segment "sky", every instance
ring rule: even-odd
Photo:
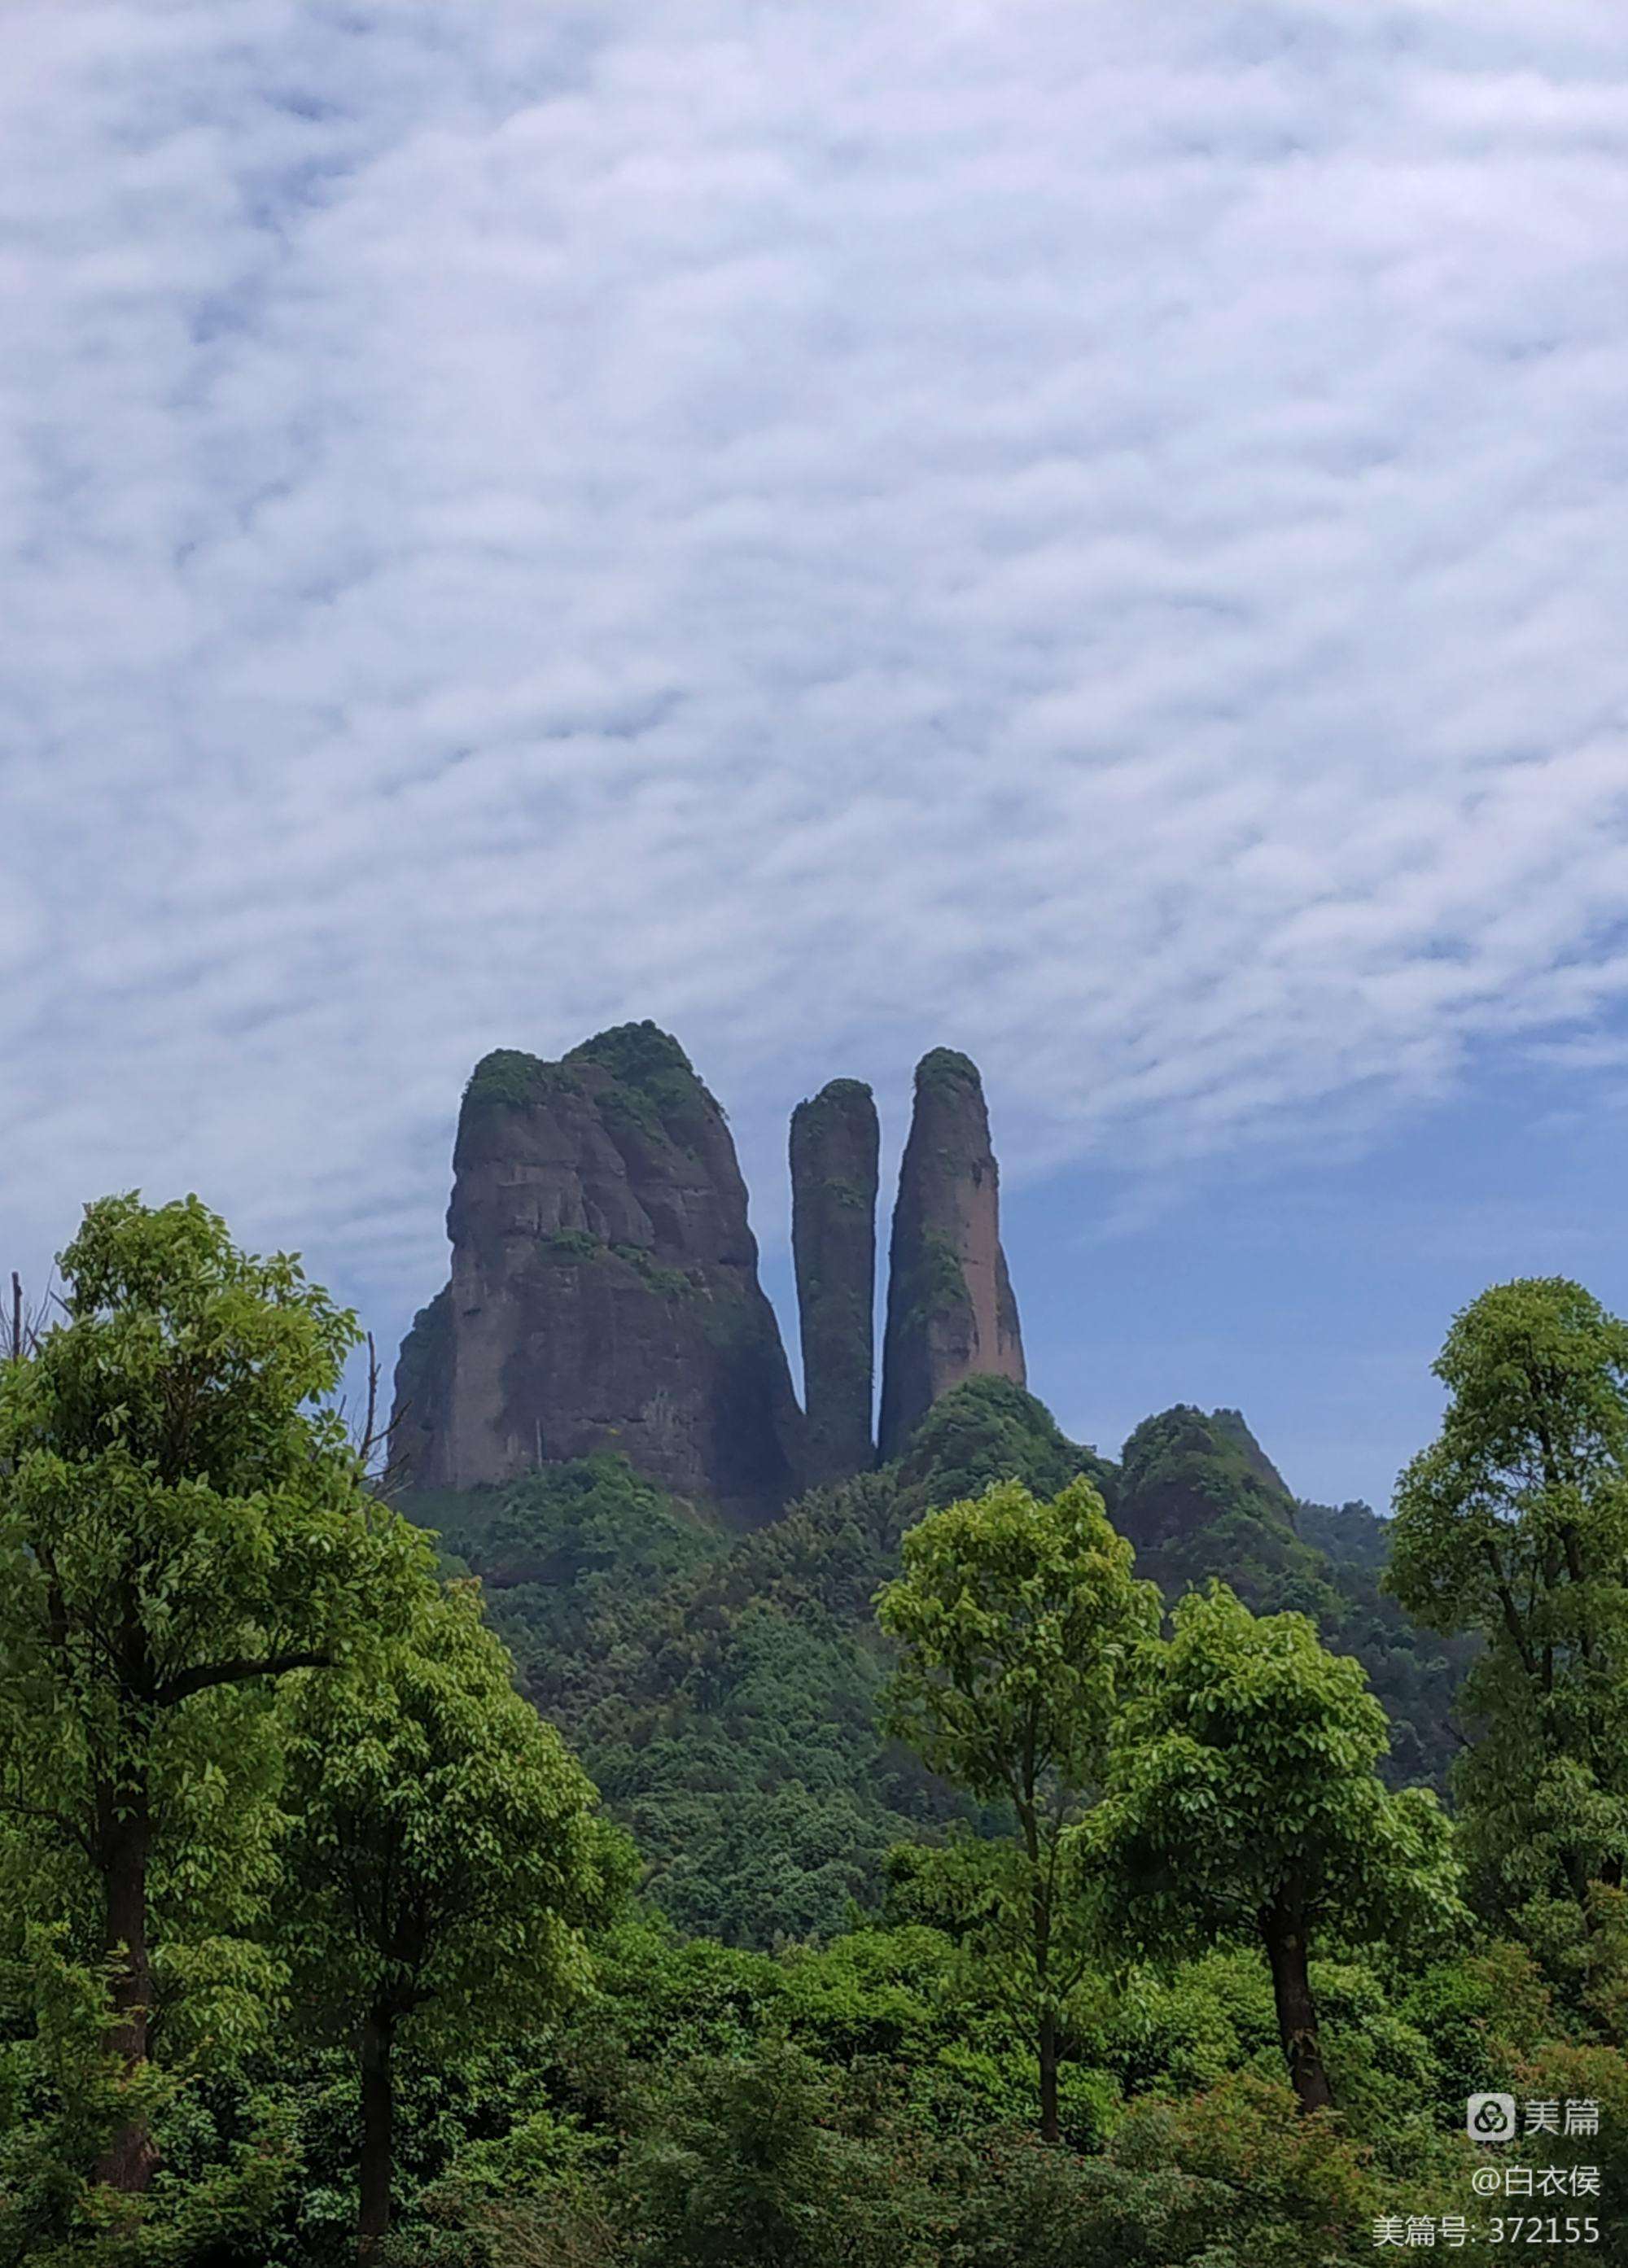
[[[540,9],[533,0],[12,0],[0,129],[0,1259],[38,1283],[92,1195],[198,1189],[250,1244],[293,1246],[391,1344],[443,1277],[450,1139],[462,1079],[492,1045],[556,1054],[604,1024],[648,1015],[675,1031],[732,1114],[771,1290],[785,1302],[785,1116],[832,1075],[871,1079],[896,1160],[916,1056],[951,1043],[983,1067],[1034,1383],[1072,1429],[1110,1449],[1146,1410],[1179,1400],[1241,1406],[1298,1491],[1381,1503],[1440,1408],[1427,1367],[1454,1308],[1500,1275],[1569,1272],[1628,1307],[1621,1161],[1628,1116],[1628,13],[1590,0],[1113,4],[1099,0],[608,0]]]

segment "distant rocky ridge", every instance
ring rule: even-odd
[[[453,1158],[451,1282],[416,1318],[396,1366],[394,1442],[406,1483],[416,1489],[468,1489],[609,1448],[670,1491],[709,1500],[742,1526],[771,1517],[804,1487],[841,1480],[871,1466],[878,1127],[869,1088],[836,1079],[794,1113],[791,1136],[794,1248],[808,1410],[798,1408],[776,1318],[760,1284],[744,1184],[724,1115],[675,1040],[647,1022],[614,1027],[553,1062],[501,1049],[478,1064],[464,1096]],[[880,1454],[895,1456],[932,1402],[967,1378],[1024,1379],[1017,1311],[998,1239],[997,1171],[976,1067],[943,1049],[922,1059],[893,1226]]]

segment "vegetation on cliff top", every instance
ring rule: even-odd
[[[610,1027],[576,1046],[558,1061],[546,1060],[522,1050],[502,1049],[490,1051],[475,1064],[463,1097],[465,1111],[489,1106],[526,1107],[588,1091],[578,1068],[591,1064],[609,1074],[611,1086],[597,1089],[600,1107],[654,1135],[674,1132],[674,1123],[693,1117],[697,1109],[719,1109],[677,1041],[649,1020]]]
[[[593,1064],[608,1072],[615,1084],[598,1096],[601,1110],[654,1138],[667,1137],[687,1146],[699,1117],[706,1114],[724,1115],[677,1041],[648,1020],[608,1028],[569,1051],[564,1064]]]
[[[950,1091],[968,1088],[981,1093],[981,1076],[976,1064],[965,1053],[943,1046],[926,1052],[916,1067],[915,1081],[917,1090]]]
[[[856,1104],[873,1104],[873,1092],[866,1082],[843,1076],[828,1082],[816,1094],[796,1104],[792,1115],[793,1123],[816,1130],[826,1120],[845,1119]]]
[[[477,1063],[464,1090],[463,1104],[467,1111],[490,1106],[526,1107],[563,1095],[581,1093],[580,1083],[563,1064],[547,1061],[522,1050],[504,1049],[490,1051]]]

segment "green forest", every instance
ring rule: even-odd
[[[1065,1438],[1041,1403],[1006,1380],[974,1378],[935,1403],[900,1457],[743,1534],[601,1454],[467,1493],[401,1493],[372,1425],[340,1398],[361,1328],[286,1256],[251,1256],[202,1203],[90,1205],[48,1312],[17,1321],[0,1363],[0,2264],[55,2268],[1342,2268],[1425,2247],[1487,2262],[1571,2242],[1628,2259],[1628,1327],[1565,1278],[1499,1284],[1444,1324],[1441,1425],[1400,1476],[1389,1513],[1296,1502],[1238,1412],[1176,1405],[1139,1425],[1116,1462]],[[1527,2122],[1497,2151],[1466,2136],[1467,2096],[1510,2093]]]

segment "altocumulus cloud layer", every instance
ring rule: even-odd
[[[393,1313],[437,1279],[449,1113],[473,1057],[500,1042],[553,1049],[630,1013],[673,1023],[736,1113],[767,1213],[784,1105],[839,1070],[897,1083],[917,1046],[949,1037],[984,1061],[1013,1171],[1085,1154],[1135,1165],[1330,1139],[1451,1091],[1483,1049],[1532,1049],[1547,1083],[1597,1078],[1628,971],[1624,626],[1628,618],[1628,15],[1582,0],[1110,7],[1069,0],[684,0],[452,8],[400,0],[36,0],[11,10],[0,120],[0,500],[5,750],[0,904],[0,1213],[33,1265],[99,1189],[200,1187],[249,1234],[287,1241]]]

